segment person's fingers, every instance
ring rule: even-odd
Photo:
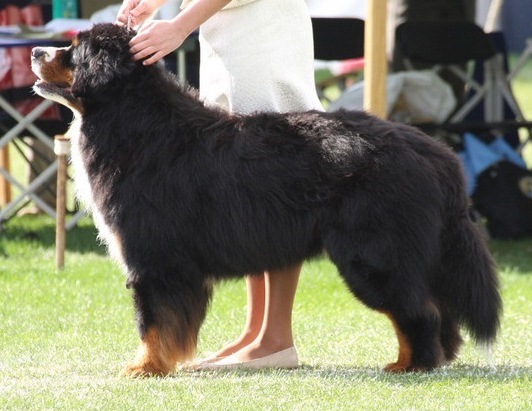
[[[131,1],[127,4],[123,4],[118,13],[115,24],[122,25],[120,26],[128,25],[131,27],[135,27],[140,25],[146,21],[154,12],[153,6],[150,2],[138,1]]]
[[[140,31],[130,40],[129,44],[130,46],[130,50],[132,53],[140,51],[141,50],[149,45],[149,37],[145,32]]]
[[[137,2],[134,2],[130,1],[128,2],[124,2],[118,11],[116,19],[115,24],[120,25],[126,25],[128,21],[128,17],[130,13],[131,8],[137,5]]]
[[[115,23],[116,24],[120,26],[123,26],[127,24],[127,19],[126,14],[122,13],[119,13],[116,18]]]
[[[182,42],[175,33],[172,25],[166,21],[153,20],[143,25],[129,43],[130,47],[130,51],[134,60],[143,60],[144,65],[149,65],[158,61],[173,50],[180,46]]]
[[[145,65],[149,65],[153,64],[157,62],[164,57],[164,53],[163,53],[160,51],[159,51],[155,53],[148,58],[143,61],[144,66]]]
[[[146,65],[152,64],[164,57],[164,52],[154,45],[152,45],[148,39],[144,40],[142,39],[138,40],[137,38],[137,42],[131,46],[130,51],[134,60],[136,61],[146,59],[146,60],[142,62]]]

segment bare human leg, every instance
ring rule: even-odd
[[[257,274],[246,277],[247,293],[247,316],[245,326],[239,338],[224,347],[213,355],[212,359],[214,360],[223,358],[233,354],[250,344],[258,337],[262,327],[265,311],[265,305],[266,301],[265,292],[265,274]]]
[[[294,345],[292,329],[292,311],[301,268],[301,264],[280,270],[265,273],[264,277],[265,283],[265,296],[264,315],[260,332],[252,342],[242,348],[232,356],[236,362],[244,362],[263,357],[286,349]]]
[[[292,311],[302,263],[297,265],[259,275],[250,276],[247,280],[248,296],[248,308],[246,324],[244,330],[239,338],[219,351],[214,355],[195,364],[191,369],[200,370],[207,370],[240,367],[262,368],[271,367],[293,368],[298,365],[297,353],[294,347],[292,328]]]
[[[205,364],[199,369],[208,370],[223,369],[244,367],[255,368],[268,368],[272,367],[291,368],[297,367],[298,363],[297,353],[294,347],[292,328],[292,310],[300,272],[301,264],[280,270],[266,273],[264,277],[265,293],[264,315],[260,331],[253,341],[236,352],[216,362]]]

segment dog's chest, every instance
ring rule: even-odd
[[[71,141],[71,157],[75,172],[74,180],[75,184],[76,196],[83,205],[92,211],[93,205],[93,200],[92,191],[86,168],[84,163],[80,145],[81,137],[81,119],[76,117],[68,131],[67,134]]]
[[[99,233],[99,237],[108,247],[111,257],[120,263],[124,263],[121,256],[120,246],[116,235],[105,222],[103,215],[104,210],[100,210],[94,198],[90,179],[86,167],[81,146],[83,138],[81,128],[81,119],[75,118],[67,134],[71,141],[71,157],[75,172],[74,179],[75,189],[77,198],[92,215],[96,227]]]

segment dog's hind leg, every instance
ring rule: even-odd
[[[440,340],[440,333],[441,321],[439,312],[435,304],[428,299],[421,310],[412,311],[412,307],[408,307],[408,313],[404,310],[390,311],[383,311],[390,319],[394,327],[397,337],[399,345],[399,351],[398,360],[394,363],[389,364],[385,367],[385,371],[392,372],[426,371],[442,365],[444,353]]]
[[[370,256],[378,255],[374,253],[362,254],[356,251],[351,251],[349,259],[344,259],[341,255],[335,254],[333,249],[329,254],[338,267],[341,274],[353,294],[367,306],[385,314],[391,320],[397,335],[399,346],[399,354],[397,362],[388,365],[385,370],[391,372],[399,372],[429,370],[442,364],[443,358],[443,350],[440,340],[440,329],[441,323],[440,312],[422,280],[416,280],[415,274],[407,275],[401,275],[398,268],[394,268],[390,261],[381,263],[387,257],[385,253],[381,254],[381,261],[372,261]],[[365,247],[353,247],[353,250],[368,249],[367,243]]]
[[[204,319],[211,293],[211,286],[204,284],[195,284],[189,281],[179,284],[171,284],[150,279],[131,284],[133,291],[137,314],[137,321],[141,340],[141,344],[134,362],[123,371],[123,375],[135,377],[150,376],[163,376],[172,372],[178,363],[183,362],[193,357],[195,353],[199,329]]]

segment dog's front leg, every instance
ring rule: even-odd
[[[138,377],[165,376],[173,371],[178,360],[178,355],[175,347],[171,347],[165,337],[158,327],[153,326],[141,336],[142,343],[139,348],[135,359],[132,364],[127,367],[122,373],[123,376]]]
[[[133,289],[137,315],[138,326],[141,339],[141,344],[136,357],[132,364],[123,371],[122,375],[134,377],[155,376],[163,376],[172,372],[177,364],[193,358],[196,350],[197,340],[200,327],[204,319],[211,294],[211,287],[190,280],[165,282],[150,279],[130,284]]]

